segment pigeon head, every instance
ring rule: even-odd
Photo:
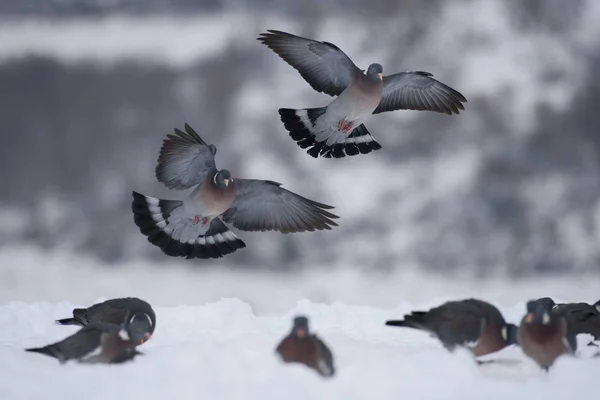
[[[502,334],[503,338],[505,341],[506,345],[510,345],[517,344],[517,336],[518,328],[515,324],[509,323],[507,323],[502,329]]]
[[[525,317],[525,323],[530,324],[540,324],[547,325],[550,321],[550,312],[545,304],[534,300],[532,300],[527,302],[527,313]]]
[[[226,169],[222,169],[215,174],[213,179],[216,186],[221,189],[229,186],[229,184],[233,182],[230,171]]]
[[[543,297],[536,300],[534,301],[537,303],[541,306],[547,311],[550,312],[555,306],[556,308],[556,304],[552,298],[548,297]]]
[[[377,63],[373,63],[368,67],[366,75],[371,78],[381,80],[383,80],[383,69],[382,65]]]
[[[306,317],[302,316],[298,316],[294,318],[294,320],[291,334],[295,337],[299,338],[303,338],[309,335],[308,319]]]
[[[152,330],[152,324],[151,319],[149,315],[145,313],[135,313],[131,315],[128,321],[126,321],[124,329],[125,333],[126,334],[121,337],[125,336],[132,342],[137,345],[142,344],[150,338]]]

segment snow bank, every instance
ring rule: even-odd
[[[532,298],[550,296],[559,301],[581,301],[596,302],[600,297],[600,281],[597,276],[583,277],[535,277],[530,279],[510,280],[500,277],[477,281],[460,275],[452,277],[423,273],[417,266],[400,264],[390,273],[378,273],[356,260],[350,260],[344,265],[314,264],[300,273],[283,272],[279,273],[256,269],[251,266],[247,269],[231,268],[226,259],[183,263],[167,257],[154,262],[138,259],[107,266],[94,258],[74,254],[68,251],[45,251],[33,246],[0,248],[0,305],[12,301],[36,302],[41,301],[57,302],[66,301],[82,304],[90,304],[99,299],[123,296],[138,296],[160,306],[199,305],[216,301],[223,297],[236,297],[249,304],[257,314],[283,312],[293,307],[300,298],[320,303],[342,302],[346,304],[386,308],[414,304],[430,306],[449,299],[475,296],[511,307]]]
[[[325,305],[303,300],[284,313],[256,316],[248,304],[237,299],[224,299],[201,306],[155,307],[157,314],[157,329],[152,339],[139,349],[146,353],[129,364],[117,366],[83,366],[72,363],[60,366],[56,360],[22,351],[24,347],[42,345],[70,334],[77,328],[54,325],[53,320],[67,315],[76,304],[39,302],[33,303],[12,302],[0,308],[0,398],[13,400],[41,398],[48,399],[82,398],[91,399],[123,398],[166,399],[391,399],[503,399],[510,398],[589,399],[592,379],[600,373],[600,360],[562,358],[547,375],[522,356],[518,348],[506,349],[495,356],[499,359],[512,360],[512,364],[477,366],[466,353],[449,354],[434,340],[422,333],[382,326],[385,319],[399,316],[415,307],[404,305],[391,309],[349,306],[339,303]],[[310,317],[313,330],[321,336],[334,352],[338,376],[331,380],[323,380],[314,372],[300,365],[284,365],[274,356],[274,346],[289,329],[291,317],[301,312]],[[502,309],[508,319],[515,321],[522,313],[524,304]]]

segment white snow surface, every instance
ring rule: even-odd
[[[383,326],[383,322],[413,309],[412,305],[402,305],[391,309],[351,306],[339,303],[327,305],[301,300],[287,312],[257,317],[248,304],[238,299],[223,299],[198,306],[156,307],[157,328],[152,339],[139,348],[145,354],[124,365],[80,365],[76,363],[61,365],[53,358],[22,351],[24,347],[44,345],[74,332],[77,328],[54,325],[54,319],[67,316],[76,304],[39,302],[33,303],[12,302],[0,307],[0,355],[2,370],[0,376],[0,399],[106,399],[110,398],[183,399],[477,399],[591,399],[594,379],[600,372],[600,359],[562,357],[548,374],[524,357],[518,348],[507,348],[492,358],[504,360],[506,364],[478,366],[466,352],[447,353],[435,340],[420,332]],[[312,328],[330,347],[334,354],[338,374],[331,380],[324,379],[302,365],[282,364],[273,352],[277,343],[289,330],[291,317],[300,313],[310,316]],[[502,309],[508,319],[515,320],[521,316],[524,304]]]
[[[555,278],[509,281],[499,278],[486,281],[433,277],[406,267],[391,275],[361,274],[357,268],[342,269],[319,266],[303,273],[287,275],[256,271],[241,272],[219,264],[196,271],[167,261],[156,264],[138,260],[109,268],[94,260],[64,252],[45,252],[32,247],[0,250],[0,399],[107,399],[111,398],[156,399],[379,399],[545,399],[593,399],[594,377],[600,376],[600,358],[592,359],[586,354],[578,358],[566,357],[560,359],[549,373],[542,372],[516,348],[508,348],[487,358],[505,360],[504,364],[477,366],[466,352],[448,353],[438,342],[422,332],[384,326],[384,320],[399,318],[411,310],[426,309],[448,300],[474,296],[491,301],[499,307],[509,321],[519,323],[526,299],[549,295],[560,301],[596,301],[600,293],[600,283],[597,279]],[[61,365],[51,357],[25,352],[24,348],[42,346],[60,340],[76,331],[77,327],[56,325],[53,320],[70,316],[72,309],[119,296],[138,296],[152,303],[157,315],[157,327],[153,337],[139,349],[145,354],[124,365],[80,365],[74,362]],[[330,381],[301,365],[282,364],[274,353],[275,346],[289,330],[292,318],[300,313],[310,317],[311,327],[333,350],[338,374]]]

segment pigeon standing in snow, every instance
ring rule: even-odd
[[[60,325],[75,325],[83,327],[92,324],[115,324],[120,325],[124,323],[129,314],[139,312],[146,313],[150,318],[150,335],[152,335],[156,326],[156,315],[150,304],[145,301],[138,298],[133,298],[122,298],[110,299],[87,308],[77,308],[72,310],[73,318],[60,319],[56,321]]]
[[[516,343],[516,337],[517,327],[513,324],[507,323],[498,309],[489,303],[476,299],[467,299],[465,300],[447,302],[428,311],[416,311],[404,316],[404,320],[390,320],[385,322],[387,326],[407,327],[422,330],[428,332],[439,340],[448,350],[452,351],[457,347],[463,347],[469,349],[476,357],[499,351],[508,346]]]
[[[303,316],[299,316],[294,319],[292,330],[277,346],[276,351],[284,362],[289,363],[302,363],[315,370],[322,376],[327,377],[331,377],[335,374],[335,370],[333,362],[333,355],[323,341],[309,331],[308,319]]]
[[[566,318],[569,334],[575,335],[583,333],[590,334],[596,339],[600,339],[600,305],[592,305],[584,302],[574,303],[561,303],[557,304],[550,298],[547,297],[536,300],[538,302],[542,302],[547,305],[550,309],[551,314]]]
[[[573,303],[555,303],[554,300],[548,297],[543,297],[534,301],[539,304],[548,312],[553,316],[565,318],[567,325],[567,337],[573,350],[577,350],[577,336],[581,334],[586,334],[591,335],[593,341],[600,341],[600,306],[596,305],[591,305],[585,302]],[[590,345],[596,346],[598,344],[590,341]]]
[[[152,326],[150,315],[143,313],[128,314],[127,320],[122,325],[107,323],[96,323],[88,324],[74,334],[59,342],[40,348],[30,348],[25,351],[38,353],[56,358],[62,363],[71,360],[77,360],[82,363],[88,363],[92,364],[101,363],[109,364],[120,363],[130,360],[140,353],[135,349],[139,345],[147,341],[151,334]]]
[[[525,354],[536,362],[543,369],[548,370],[558,357],[565,354],[573,354],[575,350],[572,346],[568,337],[567,322],[564,317],[555,315],[548,311],[546,306],[542,302],[532,301],[527,301],[527,313],[522,319],[521,323],[518,330],[518,341]]]
[[[299,72],[313,89],[337,97],[325,107],[295,110],[285,108],[279,109],[281,120],[292,138],[302,148],[309,148],[308,153],[315,158],[319,156],[339,158],[369,153],[381,147],[363,124],[364,120],[371,115],[393,110],[423,110],[449,114],[459,114],[459,110],[464,110],[463,104],[467,100],[461,93],[434,79],[431,73],[420,71],[404,72],[383,76],[383,66],[377,63],[371,64],[366,71],[359,69],[343,51],[332,43],[313,40],[276,30],[268,30],[256,39],[268,47]]]
[[[246,246],[223,222],[230,223],[236,228],[246,231],[268,231],[273,230],[286,233],[331,229],[338,224],[331,220],[339,217],[327,211],[331,206],[313,201],[285,189],[275,181],[233,178],[228,170],[216,168],[214,157],[217,150],[215,146],[206,144],[192,128],[186,124],[185,132],[175,129],[175,135],[168,135],[161,148],[156,169],[156,178],[170,189],[181,190],[197,186],[184,200],[161,200],[133,192],[132,208],[135,222],[150,243],[158,247],[169,256],[206,259],[222,257]]]

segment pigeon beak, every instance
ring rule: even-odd
[[[377,75],[380,80],[382,81],[383,80],[383,76],[382,73],[378,73]]]
[[[224,179],[225,186],[227,187],[229,184],[229,179]]]
[[[525,318],[525,322],[530,323],[533,321],[533,313],[528,313]]]
[[[296,331],[296,336],[300,338],[303,338],[305,335],[305,330],[302,328],[297,328]]]
[[[152,334],[148,332],[146,333],[145,333],[142,339],[139,344],[143,344],[144,343],[148,340],[150,339],[151,335]]]

